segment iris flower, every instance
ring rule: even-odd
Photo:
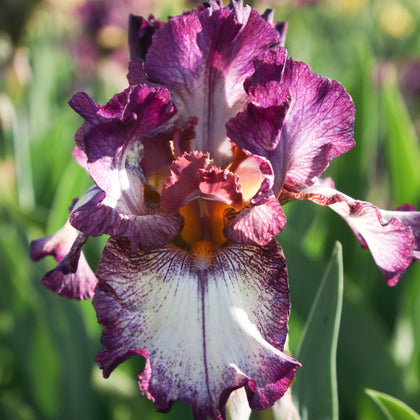
[[[78,93],[69,101],[72,108],[85,119],[76,136],[75,158],[96,184],[71,206],[69,219],[57,234],[31,243],[34,260],[53,254],[59,263],[43,280],[45,286],[73,300],[92,297],[99,323],[103,326],[102,349],[96,360],[106,378],[124,360],[140,354],[147,361],[137,380],[140,388],[159,411],[168,411],[176,400],[191,405],[195,419],[223,419],[229,394],[244,387],[251,409],[262,409],[271,406],[286,392],[300,363],[283,352],[290,306],[285,254],[275,238],[287,223],[281,206],[291,200],[309,200],[336,211],[350,226],[364,247],[368,247],[388,283],[393,286],[412,261],[420,257],[420,214],[407,205],[395,211],[383,211],[369,203],[355,200],[336,190],[332,180],[319,178],[333,159],[353,148],[354,104],[341,84],[313,73],[307,64],[292,60],[284,47],[286,24],[273,22],[272,10],[261,15],[238,0],[225,7],[215,0],[163,23],[153,18],[130,17],[130,48],[129,87],[101,106],[84,93]],[[89,236],[110,235],[94,276],[80,250]]]

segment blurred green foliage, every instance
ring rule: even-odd
[[[73,2],[50,1],[17,2],[19,20],[5,19],[7,8],[2,8],[0,23],[0,397],[0,418],[8,420],[63,419],[189,419],[191,408],[177,403],[168,415],[156,413],[151,402],[141,396],[136,384],[136,376],[143,362],[135,359],[127,361],[114,372],[109,380],[104,380],[94,362],[101,332],[90,302],[70,302],[44,289],[39,282],[46,271],[55,265],[51,260],[35,264],[28,259],[30,240],[55,232],[64,222],[70,202],[90,185],[90,180],[71,158],[74,134],[82,121],[67,107],[67,101],[77,90],[87,90],[100,103],[118,90],[128,64],[111,56],[99,57],[92,71],[88,72],[75,54],[71,43],[83,35],[73,14]],[[326,0],[314,6],[298,6],[296,1],[250,2],[261,12],[268,6],[276,9],[276,19],[289,21],[287,45],[290,56],[309,63],[314,71],[342,82],[353,97],[356,106],[355,149],[333,162],[327,174],[334,178],[337,188],[356,198],[368,200],[383,208],[394,208],[407,201],[420,208],[420,149],[418,139],[420,123],[420,95],[409,83],[402,89],[404,69],[420,57],[420,3],[416,0]],[[288,225],[278,238],[285,251],[289,268],[292,303],[289,344],[292,355],[296,353],[309,312],[336,240],[343,243],[344,289],[342,316],[336,360],[340,413],[342,419],[384,419],[383,414],[363,390],[370,388],[391,395],[420,411],[420,264],[413,264],[396,287],[390,289],[384,282],[369,253],[363,250],[346,225],[335,214],[308,202],[293,202],[286,206]],[[178,1],[138,1],[140,6],[150,5],[157,16],[180,13],[189,4]],[[87,259],[96,266],[104,239],[90,239],[86,248]],[[271,419],[271,410],[252,414],[252,419]],[[316,387],[317,383],[305,383],[304,387]]]

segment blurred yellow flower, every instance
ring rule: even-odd
[[[366,2],[366,0],[340,0],[340,4],[341,8],[344,12],[353,12],[358,11],[363,7],[365,6]]]
[[[413,32],[414,26],[414,20],[412,16],[408,10],[400,3],[395,2],[389,4],[382,8],[380,12],[380,26],[383,32],[395,38],[402,38],[407,36]]]

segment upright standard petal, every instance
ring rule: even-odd
[[[255,61],[256,71],[245,83],[251,102],[245,110],[227,123],[228,135],[239,147],[267,158],[272,164],[275,176],[274,187],[275,194],[279,195],[282,188],[291,191],[297,191],[298,186],[312,184],[313,178],[321,175],[332,160],[354,146],[353,136],[354,104],[342,85],[335,81],[313,73],[307,64],[285,57],[285,50],[280,47],[265,53]]]
[[[289,56],[285,66],[282,81],[290,92],[291,100],[282,131],[280,143],[287,157],[283,171],[285,178],[284,188],[293,190],[299,185],[310,185],[314,177],[320,176],[326,169],[332,160],[354,147],[353,129],[355,110],[352,99],[340,83],[313,73],[307,64],[293,61]]]
[[[141,246],[145,249],[161,246],[175,237],[183,227],[181,217],[173,217],[157,214],[151,220],[150,211],[145,201],[144,190],[147,180],[141,162],[144,156],[150,154],[150,149],[159,151],[157,161],[162,161],[162,166],[168,166],[171,161],[169,143],[166,147],[156,132],[154,139],[149,137],[157,129],[161,129],[174,114],[175,110],[168,93],[165,89],[142,86],[134,86],[113,97],[105,106],[97,104],[85,94],[80,93],[74,96],[70,102],[71,106],[86,120],[76,135],[78,161],[82,163],[100,189],[96,195],[73,213],[70,220],[73,226],[87,234],[97,236],[105,233],[115,236],[129,237],[134,247]],[[146,164],[148,171],[154,176],[157,168]]]
[[[151,46],[148,51],[145,62],[145,70],[151,82],[164,86],[170,91],[178,110],[177,118],[184,122],[192,116],[196,116],[198,121],[193,149],[209,152],[217,166],[226,167],[233,156],[229,139],[226,136],[225,123],[239,111],[247,103],[247,96],[242,84],[253,72],[253,58],[271,46],[280,44],[283,36],[257,13],[248,6],[244,7],[241,2],[233,1],[232,7],[220,8],[215,5],[172,18],[155,32]]]
[[[286,392],[299,363],[282,352],[287,330],[289,307],[289,296],[285,260],[280,247],[275,241],[264,247],[229,245],[216,252],[207,268],[203,269],[195,255],[171,246],[147,253],[140,251],[131,255],[129,243],[123,240],[109,239],[97,272],[100,279],[94,299],[99,322],[104,326],[102,341],[105,349],[97,355],[97,360],[106,378],[119,363],[134,355],[146,356],[146,368],[139,376],[139,385],[143,393],[152,400],[159,411],[168,411],[174,402],[181,401],[192,405],[195,419],[225,418],[225,405],[231,391],[244,386],[252,409],[259,409],[269,407]]]
[[[394,286],[402,275],[414,260],[420,260],[420,212],[412,211],[412,207],[407,212],[405,207],[396,211],[381,210],[368,202],[356,200],[334,189],[333,181],[328,180],[320,180],[310,187],[302,188],[299,193],[289,193],[290,196],[301,200],[308,199],[320,205],[328,206],[342,217],[349,225],[363,246],[371,251],[373,257],[388,285]]]
[[[136,58],[144,60],[148,50],[152,42],[153,35],[158,28],[164,24],[159,19],[155,19],[153,15],[151,15],[146,19],[140,16],[130,15],[129,18],[129,35],[128,37],[130,54],[131,60]]]

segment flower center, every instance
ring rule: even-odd
[[[212,244],[213,247],[219,247],[227,240],[223,233],[224,223],[224,218],[223,216],[225,209],[229,208],[230,206],[222,202],[198,198],[184,205],[179,211],[184,217],[185,223],[181,235],[186,242],[194,247],[195,243],[204,241]]]
[[[191,251],[192,253],[194,267],[198,270],[205,270],[211,267],[212,264],[215,257],[215,251],[214,247],[212,243],[208,241],[197,241],[193,243]]]
[[[225,169],[214,166],[208,154],[196,151],[185,153],[172,162],[170,169],[171,175],[163,186],[161,194],[161,206],[168,215],[179,213],[184,217],[184,226],[180,235],[194,255],[197,245],[199,250],[199,261],[207,261],[207,265],[212,259],[213,251],[223,246],[227,239],[224,234],[224,228],[227,220],[225,216],[227,210],[241,211],[246,205],[251,205],[250,201],[258,192],[265,178],[263,174],[260,161],[236,148],[233,162]],[[210,243],[212,252],[208,253],[209,247],[205,248],[206,252],[203,251],[202,243]]]

